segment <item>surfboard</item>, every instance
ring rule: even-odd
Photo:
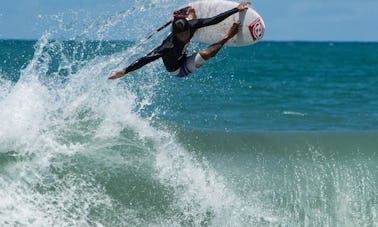
[[[265,30],[265,25],[262,17],[253,9],[250,6],[247,11],[237,13],[229,17],[223,21],[217,24],[199,29],[192,38],[192,40],[204,43],[211,44],[218,42],[231,26],[233,22],[240,21],[241,25],[237,35],[225,44],[229,46],[245,46],[254,44],[263,38]],[[240,3],[224,0],[217,0],[209,1],[203,0],[190,3],[189,6],[192,6],[196,12],[197,18],[207,18],[212,17],[231,9],[237,7]]]

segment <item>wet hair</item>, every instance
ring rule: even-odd
[[[175,34],[176,34],[189,30],[189,24],[187,20],[185,19],[175,19],[172,23],[172,33]]]

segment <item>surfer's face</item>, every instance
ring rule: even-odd
[[[176,36],[180,41],[185,42],[185,43],[190,41],[190,30],[186,30],[188,31],[184,31],[176,34]]]

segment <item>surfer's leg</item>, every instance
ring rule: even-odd
[[[226,42],[236,35],[238,31],[239,23],[233,23],[233,24],[229,30],[223,37],[220,41],[209,46],[208,48],[201,51],[199,53],[201,56],[205,61],[216,55]]]
[[[178,77],[185,77],[192,73],[202,66],[206,61],[203,59],[199,53],[194,53],[194,54],[188,57],[186,57],[184,64],[178,69],[175,71],[171,72],[170,71],[171,75]]]
[[[212,57],[214,57],[227,41],[237,34],[239,25],[238,23],[234,23],[229,30],[223,37],[222,40],[214,44],[213,44],[206,49],[192,55],[188,57],[186,57],[185,62],[180,68],[175,71],[170,73],[174,76],[181,77],[185,77],[192,73],[201,67],[206,61]]]
[[[191,73],[195,71],[201,67],[206,61],[199,53],[194,53],[194,54],[190,56],[186,59],[186,64],[185,62],[186,67],[190,72]]]

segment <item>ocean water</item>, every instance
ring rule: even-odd
[[[97,18],[83,33],[77,34],[63,25],[35,40],[0,40],[0,226],[378,226],[378,43],[338,42],[261,42],[253,46],[238,48],[225,48],[197,72],[184,79],[171,77],[158,60],[120,80],[107,81],[109,74],[149,52],[166,35],[165,31],[139,46],[140,41],[108,41],[102,38],[123,21],[130,22],[130,14],[137,10],[155,11],[157,6],[141,7],[108,16],[105,25]],[[129,28],[141,37],[153,30],[154,25],[146,26],[144,30],[130,23]],[[198,50],[207,46],[194,42],[190,50]],[[98,41],[91,41],[94,30],[102,30],[96,37]],[[69,32],[73,35],[67,40],[58,36]]]

